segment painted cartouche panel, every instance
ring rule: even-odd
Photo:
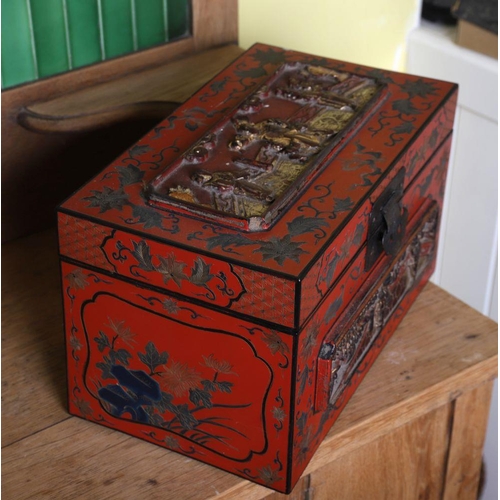
[[[70,404],[72,413],[158,444],[276,488],[284,488],[286,476],[291,373],[292,338],[193,304],[126,283],[108,276],[63,262],[62,269],[66,322]]]
[[[153,241],[148,241],[121,231],[113,231],[112,235],[103,242],[102,251],[115,272],[142,282],[206,301],[222,307],[227,307],[234,301],[238,301],[242,294],[246,292],[243,283],[230,264],[190,253],[181,249],[175,248]]]
[[[378,184],[384,179],[407,148],[456,90],[455,85],[427,79],[377,70],[261,45],[256,45],[217,76],[174,113],[62,205],[63,210],[89,217],[125,231],[130,230],[144,235],[167,240],[175,244],[244,265],[250,261],[257,270],[284,273],[290,277],[299,276],[318,258],[329,238],[350,219]],[[169,165],[177,161],[233,110],[262,85],[284,64],[304,64],[341,72],[346,72],[377,80],[387,85],[388,98],[381,103],[376,113],[367,118],[353,140],[347,140],[332,160],[332,167],[322,170],[303,193],[297,196],[268,232],[246,233],[195,218],[184,213],[158,210],[148,204],[144,187]],[[330,186],[330,195],[320,196],[325,186]],[[449,132],[449,119],[442,127]],[[375,163],[368,161],[370,157],[381,160]]]

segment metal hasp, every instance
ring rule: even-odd
[[[405,174],[405,170],[403,167],[397,174],[374,204],[370,215],[368,231],[367,248],[365,263],[365,271],[369,271],[380,255],[384,252],[392,256],[396,255],[402,245],[404,239],[408,214],[408,210],[402,206],[402,200]]]

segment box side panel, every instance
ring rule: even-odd
[[[292,337],[174,298],[68,262],[62,261],[62,272],[68,369],[69,409],[72,414],[143,439],[279,490],[285,491],[288,462]]]
[[[332,286],[339,287],[336,282],[347,267],[353,257],[359,249],[361,243],[367,239],[368,222],[373,203],[402,167],[406,169],[404,185],[406,189],[436,151],[450,132],[452,128],[456,101],[456,92],[436,114],[420,135],[401,156],[391,170],[370,197],[357,211],[355,216],[342,230],[338,236],[325,250],[309,271],[301,283],[300,325],[304,323],[311,313]],[[357,156],[364,157],[365,164],[375,168],[382,155],[379,151],[357,151]],[[409,206],[406,201],[404,205],[408,210],[410,219],[420,204],[414,201]],[[318,190],[323,196],[314,201],[318,204],[322,203],[322,199],[332,195],[324,186],[324,190]],[[344,163],[342,168],[349,169],[349,163]],[[383,116],[379,127],[384,128]],[[353,158],[353,162],[358,162],[360,158]],[[420,193],[421,198],[426,193]]]
[[[238,313],[264,320],[289,328],[293,327],[295,306],[295,282],[278,276],[267,274],[235,264],[225,262],[141,237],[130,233],[107,227],[63,213],[59,213],[60,252],[62,256],[147,285],[207,303],[220,308],[227,308]]]
[[[305,326],[299,337],[299,352],[297,360],[296,393],[294,412],[293,464],[292,485],[297,480],[331,426],[343,409],[366,373],[386,343],[428,279],[434,267],[438,236],[437,229],[432,237],[433,253],[432,262],[421,274],[418,281],[404,297],[392,314],[389,320],[375,338],[369,350],[334,404],[325,410],[313,408],[322,385],[326,394],[329,389],[330,372],[321,373],[320,352],[326,339],[342,320],[345,311],[363,300],[368,282],[378,279],[373,275],[391,266],[391,258],[385,256],[375,264],[375,270],[370,273],[355,272],[364,266],[365,246],[354,260],[353,265],[341,278],[341,290],[346,292],[325,299]],[[407,191],[405,203],[418,203],[419,214],[433,204],[440,212],[442,208],[447,166],[451,143],[451,135],[442,145],[434,156],[415,178]],[[337,303],[334,315],[328,313],[333,303]],[[412,220],[409,227],[418,228],[418,221]],[[414,234],[416,229],[410,229]]]

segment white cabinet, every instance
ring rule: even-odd
[[[432,280],[437,284],[484,314],[498,322],[498,303],[497,234],[498,220],[497,214],[498,160],[498,65],[496,60],[458,46],[454,42],[454,29],[438,27],[426,23],[409,34],[407,72],[438,79],[453,81],[459,84],[458,108],[455,123],[454,144],[450,161],[446,192],[446,203],[443,211],[437,268]],[[495,385],[484,452],[486,468],[486,482],[482,500],[492,500],[497,498],[498,478],[498,384]]]

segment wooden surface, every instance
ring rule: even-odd
[[[130,109],[131,118],[151,111],[146,107],[151,104],[157,108],[158,120],[167,115],[162,113],[161,104],[166,102],[183,103],[205,83],[241,54],[244,50],[235,45],[227,45],[200,53],[163,65],[129,75],[125,78],[115,80],[87,88],[27,107],[22,116],[27,126],[34,130],[47,131],[80,130],[79,122],[86,128],[96,126],[96,120],[103,124],[102,115],[107,112],[112,115],[122,108]],[[96,117],[91,122],[90,117]]]
[[[497,325],[432,284],[426,287],[320,447],[291,496],[287,497],[217,469],[120,433],[68,415],[66,411],[62,309],[59,289],[56,234],[50,230],[3,246],[2,364],[3,403],[2,408],[2,493],[6,499],[44,498],[51,499],[97,498],[204,499],[283,499],[336,500],[447,498],[460,499],[476,498],[480,461],[492,379],[496,376],[497,356]]]

